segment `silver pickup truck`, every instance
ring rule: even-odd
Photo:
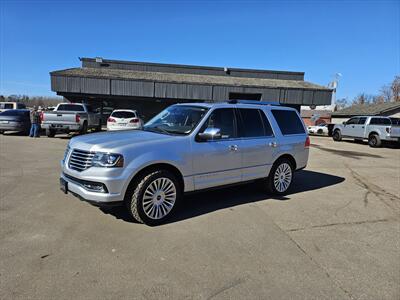
[[[172,105],[144,125],[141,130],[136,130],[99,133],[72,138],[66,150],[64,158],[61,163],[62,170],[59,187],[66,193],[70,193],[97,205],[116,205],[125,204],[131,216],[138,221],[151,225],[161,224],[172,214],[183,193],[258,180],[263,187],[276,194],[284,194],[288,192],[293,181],[295,171],[306,167],[308,159],[310,141],[303,123],[298,113],[295,109],[262,103],[240,102],[231,101],[227,103],[193,103]]]
[[[342,124],[338,124],[334,126],[332,137],[334,141],[340,141],[344,138],[352,138],[355,140],[367,140],[370,147],[379,147],[382,145],[382,141],[395,142],[400,142],[400,126],[389,117],[373,116],[359,116],[350,118],[350,119]]]
[[[101,117],[99,113],[94,112],[90,105],[79,103],[61,103],[52,111],[44,112],[42,115],[42,120],[41,127],[46,130],[46,135],[49,137],[54,137],[56,133],[80,132],[81,134],[85,134],[88,129],[94,129],[100,132],[101,128]]]

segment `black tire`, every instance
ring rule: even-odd
[[[88,127],[87,123],[85,120],[80,131],[80,135],[81,134],[83,135],[87,133]]]
[[[342,136],[340,130],[336,129],[338,130],[335,130],[332,136],[333,140],[336,141],[340,141],[342,140]]]
[[[102,127],[102,125],[101,120],[100,120],[98,125],[95,130],[96,132],[100,132]]]
[[[373,148],[380,147],[382,144],[382,142],[379,136],[380,135],[375,134],[371,134],[368,139],[368,143],[370,147],[375,147]]]
[[[50,129],[46,129],[46,136],[50,138],[53,138],[54,137],[56,133],[55,131]]]
[[[293,180],[294,173],[293,166],[290,160],[285,158],[282,158],[275,162],[271,169],[269,176],[266,180],[266,184],[267,190],[273,194],[278,195],[285,195],[289,191],[292,184]],[[277,178],[279,182],[280,181],[279,177],[283,175],[277,170],[284,170],[285,175],[286,174],[290,174],[290,179],[286,186],[286,183],[284,189],[280,189],[280,187],[283,187],[283,182],[281,181],[281,185],[274,180]],[[283,177],[280,179],[283,180]],[[288,179],[288,177],[285,178]]]
[[[175,210],[178,204],[182,194],[182,189],[179,182],[174,174],[166,170],[156,170],[145,174],[129,187],[125,197],[126,206],[129,212],[134,219],[139,222],[147,225],[154,226],[161,224],[168,220]],[[153,200],[149,200],[150,194],[151,185],[156,183],[157,180],[166,180],[167,184],[172,183],[175,189],[175,199],[171,208],[168,208],[167,203],[172,200],[163,199],[170,196],[164,196],[168,193],[165,193],[163,198],[158,206],[154,204],[154,201],[161,200],[156,197],[161,197],[153,194]],[[159,209],[160,213],[167,213],[160,218],[150,217],[152,210],[154,214],[154,211]],[[147,204],[145,204],[144,199],[145,193],[150,193],[148,194]],[[152,207],[156,210],[153,211],[151,207]],[[168,212],[165,208],[170,210]]]
[[[323,134],[323,130],[322,129],[318,129],[317,134],[323,135],[321,134]]]
[[[0,131],[0,134],[3,135],[4,133],[4,131]]]

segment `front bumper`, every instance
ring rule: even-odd
[[[95,181],[96,182],[91,181],[93,183],[100,184],[104,185],[106,188],[106,192],[97,192],[91,191],[83,185],[86,182],[91,182],[89,181],[80,179],[66,174],[63,172],[60,176],[60,188],[66,193],[70,193],[82,200],[89,202],[95,205],[101,206],[106,205],[108,206],[113,205],[121,205],[124,199],[124,195],[120,193],[114,193],[110,192],[107,181],[103,182]],[[68,183],[62,186],[63,182]]]

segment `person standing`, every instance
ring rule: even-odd
[[[30,137],[40,137],[40,114],[38,111],[36,105],[31,112],[30,116],[31,122]]]

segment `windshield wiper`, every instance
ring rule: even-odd
[[[158,126],[153,126],[155,127],[145,127],[142,129],[147,130],[153,132],[168,134],[169,134],[171,133],[166,130]]]

